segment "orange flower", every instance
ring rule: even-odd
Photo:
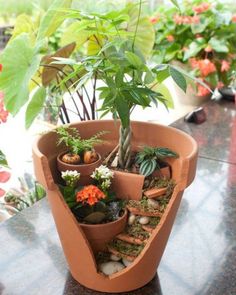
[[[230,68],[230,63],[228,61],[224,60],[222,60],[221,67],[221,72],[227,72]]]
[[[209,94],[210,92],[208,89],[203,86],[199,84],[198,85],[198,89],[197,96],[205,96]]]
[[[236,23],[236,15],[235,13],[232,17],[232,22]]]
[[[156,24],[160,19],[160,16],[153,16],[149,18],[149,20],[152,24]]]
[[[215,63],[213,63],[208,59],[202,59],[204,60],[200,60],[196,61],[195,66],[197,68],[200,70],[201,76],[205,77],[214,72],[216,72],[216,68],[214,64]]]
[[[91,206],[95,204],[100,200],[105,198],[106,196],[99,188],[94,185],[89,185],[87,186],[86,186],[80,191],[76,194],[76,200],[77,202],[81,202],[85,204],[87,203],[88,204]]]
[[[166,38],[169,42],[173,42],[174,40],[174,36],[173,35],[170,35],[166,36]]]
[[[0,64],[0,72],[2,72],[3,66],[4,65]]]
[[[210,3],[206,3],[206,2],[201,4],[197,6],[195,6],[193,7],[193,11],[198,14],[202,13],[208,10],[211,6],[211,5]]]

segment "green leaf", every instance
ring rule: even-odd
[[[209,18],[203,17],[205,18],[200,18],[200,23],[196,24],[192,24],[191,27],[193,35],[194,34],[196,34],[204,32],[207,27],[211,22],[211,19]]]
[[[4,93],[4,99],[5,105],[8,111],[15,115],[16,115],[24,104],[28,101],[29,97],[29,84],[30,80],[38,68],[40,61],[40,56],[34,52],[34,48],[30,44],[29,36],[25,33],[23,33],[10,42],[2,54],[0,58],[0,62],[3,66],[4,69],[0,75],[0,88]]]
[[[136,54],[132,52],[127,51],[126,50],[125,55],[128,61],[133,67],[137,68],[137,69],[142,67],[143,66],[143,62],[142,61]]]
[[[169,71],[170,75],[177,85],[185,92],[186,92],[187,86],[186,80],[184,76],[179,71],[174,68],[175,67],[170,66],[169,69]]]
[[[33,21],[32,21],[30,16],[25,14],[20,14],[16,19],[13,32],[12,33],[11,41],[17,37],[19,35],[23,33],[29,33],[31,41],[34,42],[35,40],[35,36],[36,26]]]
[[[43,107],[45,101],[46,95],[46,89],[43,87],[41,87],[37,89],[37,90],[34,94],[30,102],[27,107],[25,121],[25,125],[26,129],[28,129]]]
[[[171,93],[169,91],[167,87],[162,83],[160,84],[156,84],[153,88],[152,86],[152,90],[156,91],[157,92],[162,94],[165,100],[165,103],[168,108],[174,108],[174,104]]]
[[[198,40],[192,42],[191,44],[190,42],[189,49],[185,51],[183,60],[185,61],[187,60],[191,57],[195,57],[202,49],[206,47],[206,43],[205,39],[201,38],[196,39]]]
[[[5,154],[0,150],[0,165],[8,168],[8,162],[7,162]]]
[[[209,41],[209,45],[217,52],[228,53],[229,51],[228,47],[225,45],[225,41],[224,39],[220,40],[214,37],[212,37]]]
[[[138,28],[135,40],[135,47],[137,47],[142,53],[145,57],[147,57],[151,54],[154,44],[155,38],[155,34],[154,27],[150,22],[148,17],[141,17],[138,24]],[[137,7],[133,7],[129,13],[130,17],[130,22],[129,20],[127,30],[128,32],[132,32],[134,33],[136,29],[136,25],[138,20],[138,11]]]
[[[146,159],[148,160],[144,160],[141,164],[139,169],[141,174],[146,176],[146,177],[152,174],[155,170],[157,166],[157,161],[154,159]]]
[[[155,153],[158,158],[162,158],[171,157],[177,158],[178,156],[178,154],[168,148],[160,147],[162,148],[157,148],[155,149]]]
[[[67,27],[65,29],[63,32],[60,43],[62,47],[73,42],[76,42],[76,49],[80,49],[82,45],[84,45],[88,39],[91,35],[90,31],[82,30],[81,27],[82,22],[78,21],[73,23]]]
[[[118,95],[115,100],[115,103],[118,114],[121,121],[122,127],[126,128],[127,127],[129,126],[130,118],[129,108],[126,101],[122,96],[118,94]]]
[[[180,44],[174,43],[169,47],[167,48],[164,58],[166,62],[167,62],[174,59],[179,52],[181,51],[181,47]]]
[[[178,4],[177,0],[171,0],[172,3],[180,10],[179,4]]]
[[[54,1],[51,5],[42,19],[40,23],[37,37],[37,41],[40,42],[43,38],[51,36],[64,21],[67,17],[67,15],[64,11],[59,9],[70,8],[72,0],[54,0]]]

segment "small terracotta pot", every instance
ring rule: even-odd
[[[127,210],[125,210],[122,216],[118,219],[114,221],[108,223],[98,224],[87,224],[79,223],[88,240],[93,251],[95,253],[99,251],[103,251],[106,250],[106,246],[108,242],[112,240],[113,238],[124,230],[127,220]]]
[[[92,179],[90,176],[96,168],[100,166],[102,162],[102,159],[100,154],[98,154],[98,159],[97,161],[90,164],[69,164],[62,161],[62,156],[66,153],[65,151],[57,155],[57,166],[58,170],[62,172],[68,170],[75,170],[81,174],[80,176],[80,180],[78,182],[79,185],[84,185],[92,183]]]

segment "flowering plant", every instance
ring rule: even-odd
[[[66,202],[80,223],[81,222],[86,223],[93,224],[112,221],[117,219],[120,215],[121,210],[123,207],[123,202],[115,198],[114,194],[110,191],[111,181],[113,177],[113,173],[110,169],[102,165],[93,172],[91,176],[94,180],[95,184],[91,184],[80,188],[77,184],[81,174],[76,171],[66,171],[61,174],[62,178],[65,182],[66,186],[60,186],[63,195]]]
[[[154,54],[154,59],[160,63],[164,62],[179,61],[187,66],[190,73],[213,88],[218,87],[229,86],[231,82],[236,63],[236,49],[235,45],[236,41],[236,14],[233,14],[231,8],[224,4],[211,1],[194,0],[192,1],[185,1],[181,7],[181,13],[175,8],[163,6],[159,7],[155,14],[151,17],[150,21],[154,24],[156,31],[156,42]],[[205,88],[201,84],[197,84],[197,95],[201,96],[209,94],[209,89]]]

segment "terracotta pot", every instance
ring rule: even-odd
[[[75,170],[81,174],[80,176],[80,180],[78,182],[79,185],[84,185],[92,183],[92,180],[90,176],[96,168],[100,166],[102,162],[102,159],[100,154],[98,154],[98,159],[97,161],[90,164],[70,164],[66,163],[61,160],[62,156],[66,153],[65,151],[60,153],[59,153],[57,157],[57,166],[58,170],[62,172],[62,171],[71,170]]]
[[[106,244],[116,236],[124,230],[127,220],[127,210],[125,210],[125,211],[121,217],[115,221],[107,223],[101,224],[84,224],[80,223],[80,225],[88,240],[94,253],[98,252],[99,251],[104,251],[106,248]]]
[[[193,181],[195,175],[197,159],[197,145],[193,138],[181,131],[171,127],[151,123],[137,122],[132,122],[132,147],[134,151],[140,146],[144,145],[166,147],[178,153],[179,157],[175,159],[167,159],[172,169],[172,177],[176,183],[171,199],[157,227],[153,230],[151,235],[142,251],[130,266],[110,276],[106,276],[98,272],[92,247],[81,226],[66,204],[56,184],[59,180],[56,158],[58,151],[58,147],[56,146],[57,138],[54,131],[40,136],[33,146],[33,158],[36,177],[39,182],[46,187],[49,201],[65,255],[71,272],[74,278],[81,284],[87,287],[98,291],[112,293],[127,292],[141,287],[148,283],[155,275],[171,231],[184,189]],[[95,147],[102,157],[116,146],[119,138],[119,122],[114,123],[112,120],[101,120],[99,121],[89,121],[72,124],[72,127],[76,127],[79,131],[82,138],[87,138],[104,129],[110,132],[105,135],[106,144]],[[126,182],[127,188],[122,183],[122,189],[120,189],[121,197],[133,199],[141,198],[141,185],[137,184],[138,190],[135,189],[132,177]],[[114,185],[119,191],[119,181]],[[135,194],[131,193],[134,187]]]

